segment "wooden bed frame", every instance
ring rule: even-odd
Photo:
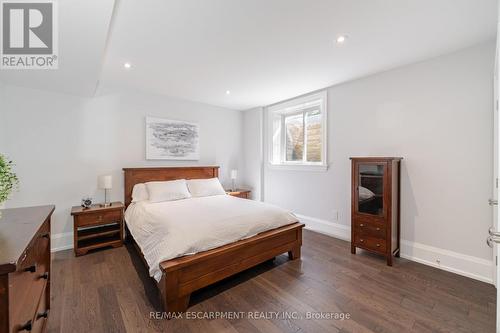
[[[302,229],[305,225],[298,222],[289,225],[261,233],[253,237],[210,250],[165,261],[160,263],[162,274],[161,280],[158,284],[164,310],[171,313],[187,311],[190,296],[192,292],[287,252],[290,260],[300,259],[302,240]],[[201,167],[170,167],[148,168],[124,168],[125,182],[125,204],[126,208],[131,202],[132,190],[135,184],[151,181],[162,181],[180,179],[202,179],[218,177],[219,166],[205,166]],[[134,244],[145,262],[143,254],[133,238],[127,230],[127,235]]]

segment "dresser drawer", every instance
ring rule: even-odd
[[[49,228],[48,224],[43,224],[39,231],[35,236],[32,241],[25,250],[19,261],[17,275],[21,274],[30,275],[29,273],[34,274],[34,270],[38,272],[42,271],[44,272],[49,269],[50,255],[50,235]]]
[[[354,242],[356,246],[370,250],[378,252],[385,252],[386,250],[386,240],[369,236],[358,235],[359,234],[355,235],[355,240]]]
[[[9,289],[11,328],[20,328],[30,320],[32,320],[38,305],[38,301],[42,295],[46,286],[48,279],[48,274],[45,265],[38,265],[34,272],[28,271],[17,272],[9,274]]]
[[[121,210],[115,210],[111,211],[99,212],[93,213],[89,213],[81,215],[75,216],[75,221],[78,227],[92,225],[96,225],[110,223],[117,222],[121,220]]]
[[[21,257],[19,261],[18,267],[18,271],[22,271],[30,268],[31,266],[43,264],[46,266],[50,259],[50,251],[49,247],[50,241],[50,229],[49,225],[46,221],[41,227],[30,243],[26,248]]]
[[[356,234],[364,236],[371,236],[377,238],[385,239],[386,237],[386,229],[385,225],[381,223],[377,223],[362,221],[355,221],[354,223],[354,227]]]
[[[11,333],[28,331],[33,332],[44,332],[46,319],[42,317],[40,322],[36,322],[36,315],[39,308],[50,308],[50,221],[55,206],[46,206],[30,207],[4,210],[2,219],[6,219],[0,231],[2,238],[16,240],[15,247],[3,243],[0,252],[5,251],[12,253],[0,266],[6,267],[5,262],[12,263],[7,268],[2,270],[0,278],[0,332]],[[10,219],[13,223],[8,223]]]
[[[11,315],[11,327],[10,332],[44,332],[46,321],[49,315],[47,293],[47,281],[42,286],[41,294],[36,298],[32,295],[25,305],[30,305],[23,313]],[[36,305],[32,307],[35,303]]]
[[[39,300],[43,292],[49,276],[50,260],[50,225],[46,221],[41,227],[28,246],[21,257],[17,271],[9,274],[9,290],[11,326],[18,329],[33,319]]]
[[[44,332],[45,330],[45,326],[46,326],[49,313],[49,308],[47,302],[47,288],[44,288],[43,294],[41,296],[36,313],[32,321],[32,331],[30,332]]]

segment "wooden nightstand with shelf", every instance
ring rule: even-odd
[[[85,255],[91,250],[109,246],[118,247],[123,245],[123,217],[124,205],[120,202],[114,202],[108,207],[103,207],[99,205],[94,205],[89,208],[84,208],[80,206],[76,206],[72,207],[71,214],[74,219],[74,251],[76,256]]]
[[[250,190],[240,189],[237,189],[233,190],[226,190],[226,193],[229,195],[237,197],[246,199],[250,199],[251,192]]]

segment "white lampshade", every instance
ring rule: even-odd
[[[98,187],[101,189],[112,189],[112,176],[110,175],[103,175],[105,176],[100,176],[98,179]]]
[[[233,169],[232,171],[231,169],[231,173],[230,178],[233,180],[237,179],[237,170]]]

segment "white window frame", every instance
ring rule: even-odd
[[[326,171],[328,167],[327,150],[328,143],[327,114],[327,90],[301,97],[282,103],[267,107],[268,132],[268,164],[271,169],[292,170],[315,171]],[[310,105],[315,105],[319,99],[320,103],[319,106],[321,115],[322,143],[322,148],[321,152],[322,162],[307,162],[307,136],[305,135],[306,123],[306,119],[304,110]],[[286,161],[286,147],[285,118],[287,116],[295,115],[296,114],[303,114],[304,132],[304,148],[302,161]],[[280,117],[280,144],[279,151],[280,155],[277,162],[273,155],[274,154],[273,125],[277,120],[277,117]]]

